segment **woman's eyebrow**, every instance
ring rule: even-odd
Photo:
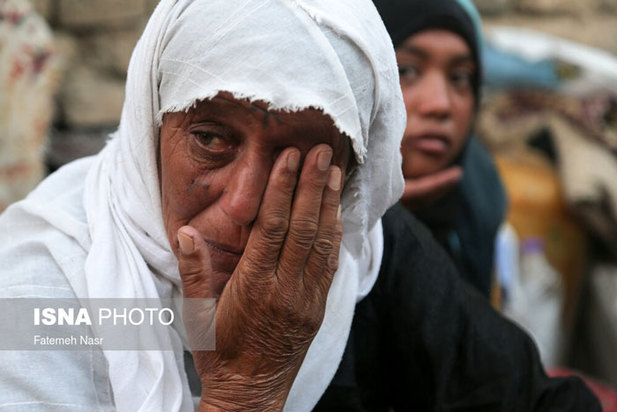
[[[397,53],[402,53],[411,54],[416,56],[422,59],[430,59],[430,52],[421,47],[410,45],[399,46],[395,49]],[[475,65],[475,62],[470,52],[466,52],[455,56],[451,58],[449,63],[452,65],[470,63]]]
[[[417,56],[421,58],[427,58],[430,54],[425,50],[419,47],[409,45],[405,45],[403,46],[398,47],[394,50],[398,53],[399,52],[416,55]]]
[[[476,65],[475,61],[473,58],[470,54],[465,53],[457,56],[454,56],[449,62],[451,66],[455,66],[468,64],[473,66],[475,69]]]
[[[274,119],[275,119],[277,124],[281,125],[281,120],[278,112],[272,112],[268,110],[268,109],[254,103],[251,103],[251,104],[250,108],[251,112],[259,111],[263,113],[264,115],[262,120],[262,124],[264,128],[268,126],[269,120],[271,115]]]

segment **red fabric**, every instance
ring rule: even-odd
[[[579,377],[584,381],[599,400],[602,406],[604,412],[617,412],[617,389],[616,389],[598,381],[588,377],[578,372],[570,370],[566,368],[550,368],[547,372],[548,375],[552,377],[559,377],[575,375]]]

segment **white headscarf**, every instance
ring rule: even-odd
[[[311,345],[284,408],[289,411],[311,411],[333,377],[342,356],[351,325],[355,303],[371,290],[380,266],[383,249],[380,216],[399,198],[403,188],[399,147],[406,120],[391,41],[370,0],[162,0],[154,12],[132,56],[127,77],[126,98],[118,132],[88,168],[83,198],[87,226],[69,227],[63,213],[45,212],[44,219],[73,238],[82,239],[79,251],[85,258],[85,274],[67,276],[78,297],[172,297],[181,290],[177,262],[167,239],[162,217],[156,155],[160,120],[165,112],[186,110],[197,102],[227,90],[237,97],[269,102],[271,108],[292,111],[311,107],[323,110],[350,139],[359,165],[346,184],[342,198],[344,234],[339,266],[330,290],[323,324]],[[182,330],[172,337],[177,351],[105,351],[116,405],[119,411],[165,411],[192,410],[191,399],[182,359]],[[73,168],[60,174],[76,174],[83,168]],[[75,175],[55,179],[80,179]],[[29,213],[39,213],[32,204]]]

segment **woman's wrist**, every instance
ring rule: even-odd
[[[274,389],[267,393],[258,393],[251,388],[244,388],[235,390],[229,389],[223,393],[219,392],[216,393],[202,394],[199,407],[199,412],[229,412],[252,411],[279,412],[282,411],[287,397],[287,392],[281,392]]]
[[[282,411],[295,376],[289,376],[285,374],[273,374],[266,376],[241,377],[237,376],[215,377],[210,376],[202,379],[202,393],[199,410],[200,412],[239,411]]]
[[[284,402],[276,402],[252,399],[249,404],[209,399],[202,398],[198,410],[200,412],[229,412],[252,411],[279,412],[283,410]]]

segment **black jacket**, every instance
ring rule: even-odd
[[[350,336],[344,356],[334,379],[318,404],[315,411],[485,411],[601,411],[600,404],[579,378],[549,378],[545,375],[535,346],[527,335],[492,309],[485,298],[463,282],[445,253],[423,226],[400,205],[395,205],[383,218],[385,242],[384,257],[377,282],[369,295],[357,304]]]
[[[507,209],[507,197],[497,170],[489,153],[472,135],[468,140],[461,157],[458,161],[463,168],[463,180],[439,201],[414,213],[419,220],[428,227],[440,245],[447,251],[461,276],[474,287],[486,296],[490,295],[495,240],[499,227],[504,221]]]

